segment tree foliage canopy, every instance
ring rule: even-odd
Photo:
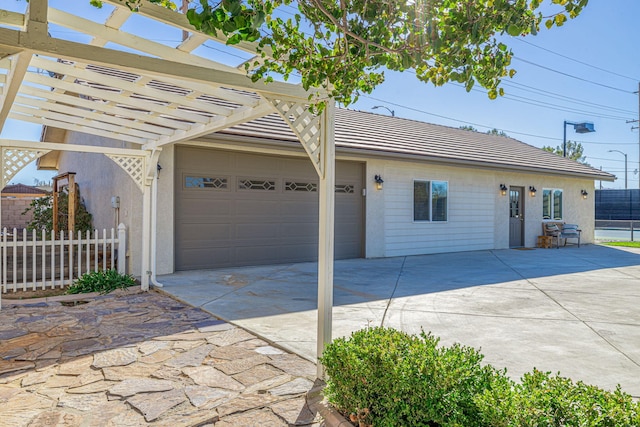
[[[509,137],[509,135],[505,132],[496,128],[494,128],[484,132],[487,134],[499,136]],[[459,127],[459,129],[477,132],[481,132],[478,129],[472,126],[468,125],[464,125]]]
[[[566,144],[567,150],[566,157],[586,165],[590,165],[586,162],[586,157],[584,154],[584,148],[581,143],[569,140]],[[561,146],[554,147],[548,146],[543,146],[542,149],[549,152],[556,154],[563,157],[563,147]]]
[[[198,0],[197,6],[189,9],[186,15],[193,26],[208,34],[226,37],[229,45],[249,41],[258,43],[257,53],[262,56],[259,60],[246,65],[252,79],[269,81],[279,75],[287,79],[294,73],[300,74],[303,87],[307,89],[316,87],[326,89],[332,97],[346,105],[354,102],[360,93],[369,93],[384,80],[384,70],[414,70],[418,79],[439,86],[451,81],[460,82],[469,92],[476,82],[488,90],[488,96],[493,99],[503,92],[499,85],[502,78],[515,75],[515,70],[510,68],[512,52],[504,42],[506,35],[515,37],[536,34],[542,24],[547,28],[563,25],[568,19],[575,18],[587,4],[588,0],[285,0]],[[286,18],[281,9],[296,5],[298,10],[294,17]],[[170,0],[148,0],[175,9],[176,5]],[[139,0],[126,2],[134,10],[139,7]],[[92,4],[99,5],[101,0],[91,0]],[[541,12],[550,11],[546,16]]]

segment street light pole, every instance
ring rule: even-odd
[[[628,188],[627,183],[628,185],[627,176],[627,154],[619,150],[609,150],[609,152],[617,152],[624,155],[625,161],[625,190]]]
[[[563,138],[563,157],[566,157],[567,151],[566,147],[567,143],[567,139],[566,135],[567,131],[566,130],[567,122],[565,119],[563,129],[564,133]]]
[[[372,109],[384,108],[385,109],[390,113],[392,117],[395,117],[395,111],[385,106],[381,105],[376,105],[378,106],[373,106]]]
[[[575,132],[580,134],[585,133],[595,132],[594,124],[590,122],[581,122],[577,123],[573,122],[569,122],[565,120],[563,128],[564,132],[563,143],[563,157],[567,157],[567,149],[566,126],[568,125],[572,125]]]

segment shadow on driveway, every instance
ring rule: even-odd
[[[481,348],[487,361],[498,367],[507,367],[511,375],[516,378],[535,367],[611,388],[620,383],[631,394],[640,397],[640,250],[593,245],[582,245],[550,249],[482,251],[374,259],[341,260],[335,262],[333,330],[334,337],[345,336],[358,329],[373,325],[392,326],[415,334],[423,329],[441,337],[444,344],[456,342]],[[181,299],[246,328],[311,360],[315,360],[317,275],[315,263],[295,264],[185,272],[159,277],[165,291]]]
[[[612,279],[610,269],[624,269],[621,278],[640,278],[640,251],[593,245],[579,247],[571,246],[555,249],[481,251],[388,258],[341,260],[335,261],[334,284],[334,306],[338,306],[388,300],[392,298],[407,297],[488,285],[503,285],[516,284],[523,280],[545,281],[545,279],[573,282],[575,278],[565,277],[573,274],[577,278],[586,277],[598,280]],[[230,321],[256,317],[263,317],[298,311],[316,310],[317,306],[317,263],[299,263],[209,270],[184,271],[158,277],[165,291],[195,306],[215,308],[215,313]]]

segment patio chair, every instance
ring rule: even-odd
[[[580,244],[581,230],[579,229],[577,224],[567,224],[555,222],[547,222],[543,224],[544,235],[549,236],[556,240],[556,245],[558,249],[560,246],[560,240],[564,238],[564,242],[563,246],[566,246],[568,239],[577,239],[577,244],[579,248]]]
[[[571,238],[572,239],[577,239],[577,246],[580,247],[580,243],[581,231],[578,227],[580,227],[576,224],[564,224],[563,223],[559,238],[565,238],[564,245],[565,247],[567,243],[567,239]]]

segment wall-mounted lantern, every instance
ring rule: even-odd
[[[381,176],[382,175],[375,175],[374,179],[376,188],[378,190],[382,190],[384,181]]]
[[[507,192],[507,186],[504,184],[500,184],[500,193],[502,196],[506,196]]]
[[[529,186],[530,195],[531,197],[535,197],[537,190],[534,186]]]
[[[587,199],[588,193],[586,190],[582,189],[581,192],[582,197],[583,199]]]

